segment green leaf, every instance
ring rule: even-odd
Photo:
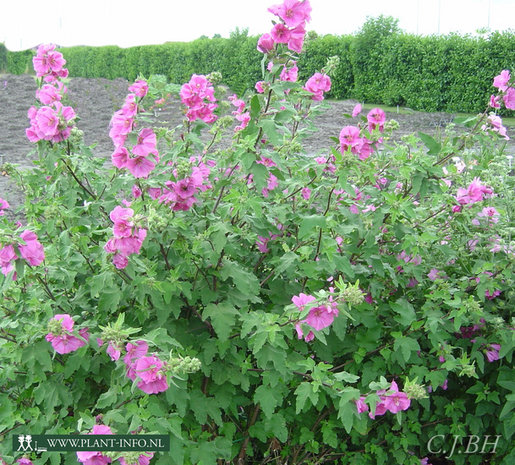
[[[259,126],[263,128],[264,133],[267,137],[270,143],[275,146],[282,144],[283,137],[278,131],[275,121],[266,119],[260,122]]]
[[[302,218],[300,225],[299,232],[299,239],[301,240],[310,235],[314,232],[315,228],[320,227],[322,228],[325,227],[327,219],[325,216],[319,215],[313,215],[307,216]]]
[[[284,256],[278,257],[278,263],[275,268],[276,274],[279,274],[289,269],[297,261],[299,257],[293,252],[288,252],[283,255]]]
[[[412,322],[416,320],[416,314],[413,306],[404,298],[399,298],[396,302],[391,304],[391,307],[399,316],[394,317],[396,321],[405,326],[410,326]]]
[[[394,349],[396,351],[400,350],[403,357],[404,361],[408,362],[412,352],[415,352],[421,349],[416,339],[404,336],[399,336],[401,337],[395,338]]]
[[[347,401],[340,400],[338,412],[338,416],[337,418],[341,420],[344,427],[347,433],[350,434],[354,421],[355,413],[356,409],[356,405]]]
[[[333,374],[336,380],[340,381],[344,381],[350,383],[354,383],[358,381],[360,377],[344,371]]]
[[[283,415],[279,411],[266,420],[266,426],[267,430],[271,431],[278,440],[283,443],[287,442],[288,436],[288,431],[285,419]]]
[[[337,418],[341,420],[344,427],[346,431],[350,434],[354,421],[354,419],[357,413],[356,406],[354,401],[359,399],[360,395],[360,391],[358,389],[347,387],[342,390],[338,406],[338,414]]]
[[[255,403],[259,403],[265,417],[270,418],[273,416],[275,409],[279,404],[279,400],[275,397],[274,393],[274,389],[269,386],[261,385],[255,391],[253,399]]]
[[[268,180],[268,169],[264,165],[254,162],[251,167],[250,171],[253,176],[253,180],[256,186],[257,191],[261,192],[264,187],[266,187]]]
[[[418,132],[418,134],[420,138],[429,150],[428,151],[428,155],[436,155],[440,152],[441,148],[441,144],[437,142],[434,138],[424,133],[420,132]]]
[[[259,115],[261,108],[258,95],[254,95],[251,99],[250,104],[251,112],[250,110],[251,118],[256,119]]]
[[[253,273],[245,269],[239,264],[230,260],[224,259],[223,261],[223,265],[220,272],[220,276],[224,281],[229,277],[231,277],[238,290],[247,295],[249,301],[259,293],[259,280]]]
[[[463,125],[466,127],[472,127],[477,120],[477,116],[456,116],[453,121],[454,123],[459,125]]]
[[[316,406],[318,399],[318,392],[314,392],[312,384],[308,382],[302,382],[295,391],[296,399],[296,414],[298,415],[303,409],[308,398],[313,406]]]
[[[98,399],[96,404],[96,408],[101,409],[103,409],[112,405],[117,401],[117,389],[113,388],[110,388],[109,390],[101,394]]]
[[[331,447],[337,449],[339,442],[338,436],[334,428],[334,425],[330,422],[324,422],[321,429],[323,437],[323,442]]]
[[[223,302],[219,304],[208,304],[203,312],[203,320],[209,318],[218,337],[222,341],[227,341],[236,322],[236,318],[239,314],[238,310],[227,302]]]

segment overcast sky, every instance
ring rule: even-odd
[[[0,42],[4,42],[9,50],[21,50],[43,43],[54,43],[65,46],[78,45],[118,45],[122,47],[149,44],[158,44],[168,41],[191,41],[203,35],[210,37],[216,34],[226,37],[237,28],[248,28],[251,35],[270,31],[272,15],[266,8],[282,0],[31,0],[2,1],[0,12]],[[425,34],[457,32],[464,34],[488,27],[493,30],[515,29],[515,0],[311,0],[312,10],[312,19],[307,28],[321,34],[348,34],[357,32],[368,16],[389,15],[399,19],[399,26],[406,32]]]

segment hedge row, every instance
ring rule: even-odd
[[[256,81],[260,80],[261,72],[260,63],[262,56],[256,49],[256,38],[247,36],[245,32],[235,31],[230,38],[198,39],[190,43],[174,42],[152,46],[139,46],[123,49],[114,46],[98,47],[73,47],[60,49],[67,61],[67,65],[71,76],[115,78],[120,77],[133,80],[139,75],[161,74],[167,76],[171,82],[180,83],[188,81],[193,73],[200,74],[207,74],[213,71],[220,71],[224,77],[224,83],[238,93],[242,93],[245,89],[253,87]]]
[[[493,90],[492,78],[505,68],[515,73],[515,34],[511,32],[495,32],[486,37],[461,36],[456,34],[423,37],[400,32],[397,27],[397,22],[392,18],[379,17],[367,21],[352,43],[351,57],[354,79],[354,86],[351,94],[360,100],[383,103],[387,105],[403,105],[417,110],[434,111],[455,111],[472,112],[481,111]]]
[[[3,43],[0,43],[0,73],[5,73],[7,69],[7,56],[8,52],[7,49]]]
[[[329,98],[355,98],[362,101],[409,107],[416,110],[435,111],[459,111],[472,112],[481,111],[492,90],[492,78],[503,69],[515,70],[515,36],[513,32],[495,33],[482,37],[451,35],[425,37],[402,33],[397,26],[397,19],[381,17],[368,20],[355,36],[319,36],[310,32],[305,45],[305,51],[299,58],[300,79],[304,80],[324,66],[328,57],[338,55],[341,59]],[[246,31],[235,30],[229,38],[202,38],[189,43],[175,42],[152,46],[140,46],[123,49],[116,46],[94,47],[71,47],[61,49],[66,59],[71,76],[115,78],[120,77],[133,81],[138,75],[163,74],[172,82],[181,83],[188,81],[192,73],[206,74],[212,71],[221,71],[225,83],[234,91],[241,94],[261,79],[261,55],[256,49],[257,37],[249,37]],[[15,74],[31,71],[31,57],[34,51],[7,52],[7,72]],[[0,70],[2,67],[2,53],[0,48]]]

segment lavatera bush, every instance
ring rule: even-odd
[[[114,144],[111,160],[95,157],[94,148],[84,146],[73,109],[66,104],[65,60],[53,46],[41,46],[34,61],[39,83],[38,102],[30,109],[27,133],[39,157],[31,171],[5,167],[25,192],[24,224],[12,224],[2,217],[1,248],[0,398],[1,452],[5,463],[64,464],[247,464],[428,464],[513,464],[515,385],[513,378],[514,309],[513,170],[504,150],[507,133],[495,111],[502,105],[513,105],[514,83],[507,69],[494,79],[496,92],[484,114],[460,121],[469,129],[459,135],[452,126],[438,139],[425,134],[405,136],[400,144],[390,141],[396,126],[379,108],[343,116],[332,150],[306,154],[302,140],[314,131],[313,118],[325,109],[324,95],[329,89],[336,58],[306,82],[298,82],[296,61],[310,16],[310,2],[286,1],[269,9],[276,25],[256,45],[263,54],[263,78],[252,95],[223,97],[216,75],[195,75],[181,87],[167,84],[159,78],[140,79],[130,86],[125,103],[113,116],[109,132]],[[171,435],[170,453],[47,452],[24,455],[11,449],[11,434],[157,433]],[[180,98],[184,106],[184,125],[152,127],[152,108]],[[469,437],[477,438],[477,447],[464,448]],[[460,441],[453,454],[450,449],[456,437]]]

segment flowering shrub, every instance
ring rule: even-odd
[[[485,127],[489,111],[463,122],[471,131],[459,137],[450,126],[440,141],[424,134],[406,136],[401,143],[390,142],[395,126],[378,107],[363,115],[359,107],[345,120],[330,152],[304,153],[301,141],[313,130],[313,118],[323,110],[334,60],[306,82],[298,82],[295,54],[302,50],[301,34],[310,15],[309,2],[286,1],[269,9],[277,17],[273,31],[256,45],[263,54],[263,76],[257,92],[223,101],[209,77],[196,75],[178,91],[171,85],[154,86],[153,78],[135,82],[121,110],[114,114],[109,131],[115,147],[109,167],[86,146],[72,120],[60,119],[56,126],[70,132],[65,141],[42,137],[35,141],[39,160],[31,172],[6,167],[26,191],[25,218],[31,225],[22,234],[2,215],[2,291],[0,424],[3,432],[128,434],[141,432],[171,434],[171,454],[81,452],[65,456],[47,452],[30,456],[34,463],[122,463],[157,464],[280,463],[405,464],[436,463],[446,455],[427,445],[433,436],[501,436],[488,463],[509,464],[513,458],[513,316],[513,185],[500,132]],[[58,94],[63,62],[50,46],[42,46],[36,66],[53,79],[41,79],[38,96]],[[146,109],[166,103],[170,93],[184,103],[184,124],[174,128],[152,128]],[[481,464],[485,453],[447,455],[451,462]],[[513,84],[504,73],[497,97],[507,94]],[[11,464],[16,458],[3,440],[0,444],[2,457]]]

